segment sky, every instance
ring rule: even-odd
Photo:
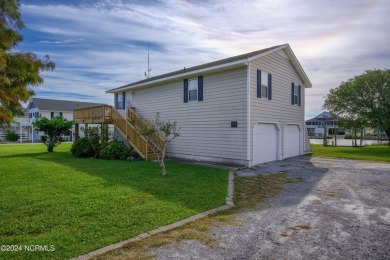
[[[313,85],[311,89],[306,89],[305,118],[309,119],[321,113],[324,98],[331,88],[335,88],[345,81],[368,70],[390,68],[390,0],[215,0],[196,1],[168,0],[136,0],[132,1],[120,0],[71,0],[65,1],[43,0],[22,0],[21,13],[27,28],[21,32],[25,40],[17,47],[21,51],[32,51],[42,58],[47,54],[56,65],[55,71],[42,73],[45,82],[34,89],[37,97],[113,104],[113,95],[104,93],[108,90],[143,79],[147,68],[148,44],[150,51],[150,75],[153,76],[277,45],[288,43],[294,52]]]

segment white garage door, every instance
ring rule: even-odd
[[[284,158],[294,157],[295,156],[299,156],[300,154],[300,131],[298,125],[288,125],[285,127],[284,140]]]
[[[254,165],[266,162],[278,160],[278,130],[275,124],[257,124],[253,131],[253,161]]]

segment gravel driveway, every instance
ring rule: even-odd
[[[299,157],[264,165],[252,170],[242,170],[237,173],[241,175],[264,174],[275,173],[281,170],[287,170],[287,176],[303,178],[303,182],[287,184],[279,195],[269,200],[262,210],[239,213],[237,226],[227,225],[212,231],[211,235],[219,241],[220,247],[213,249],[194,240],[183,241],[178,244],[156,249],[150,252],[157,254],[157,259],[390,259],[390,164],[347,160]]]

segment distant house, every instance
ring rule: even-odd
[[[35,98],[35,97],[30,99],[27,107],[28,123],[29,131],[28,136],[28,140],[33,142],[40,141],[44,133],[38,131],[33,127],[32,123],[41,117],[46,117],[50,119],[56,116],[62,116],[69,120],[73,120],[73,111],[74,109],[100,106],[105,104],[99,103],[95,103],[75,101],[59,100],[49,99]],[[69,141],[74,141],[74,129],[70,130],[63,138]]]
[[[325,132],[325,128],[327,131],[327,135],[334,135],[337,128],[337,134],[342,134],[346,133],[344,128],[339,128],[338,125],[338,121],[337,117],[326,111],[309,120],[306,120],[306,127],[308,131],[309,136],[313,136],[322,137]]]
[[[168,157],[187,160],[204,161],[251,166],[266,162],[280,160],[310,152],[311,148],[304,121],[305,101],[305,89],[313,86],[289,45],[285,44],[261,50],[167,73],[149,78],[106,91],[114,95],[115,108],[121,116],[105,107],[100,117],[96,116],[96,111],[85,111],[91,115],[95,113],[95,121],[99,119],[103,122],[113,122],[118,131],[139,151],[144,150],[144,158],[148,158],[148,146],[153,145],[139,137],[135,139],[136,126],[132,125],[134,113],[145,119],[151,119],[158,111],[163,119],[175,120],[181,129],[181,136],[168,146]],[[81,110],[77,112],[76,122],[87,122]]]
[[[19,135],[19,142],[27,141],[28,139],[30,125],[28,115],[28,111],[27,109],[23,109],[23,115],[14,117],[13,121],[10,125],[6,125],[0,126],[0,140],[5,140],[6,132],[10,131],[15,133]]]

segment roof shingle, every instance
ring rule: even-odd
[[[162,79],[186,73],[216,66],[230,63],[238,61],[247,59],[255,56],[272,50],[281,46],[282,45],[278,45],[272,47],[252,52],[223,59],[212,62],[207,63],[179,70],[163,74],[152,77],[142,80],[131,83],[120,87],[109,90],[109,91],[113,91],[123,89],[121,88],[129,87],[140,84],[151,82],[155,80]]]
[[[105,105],[107,104],[98,103],[82,102],[78,101],[56,100],[52,99],[32,98],[30,102],[34,102],[37,107],[41,110],[60,111],[72,111],[75,109],[91,107]]]

